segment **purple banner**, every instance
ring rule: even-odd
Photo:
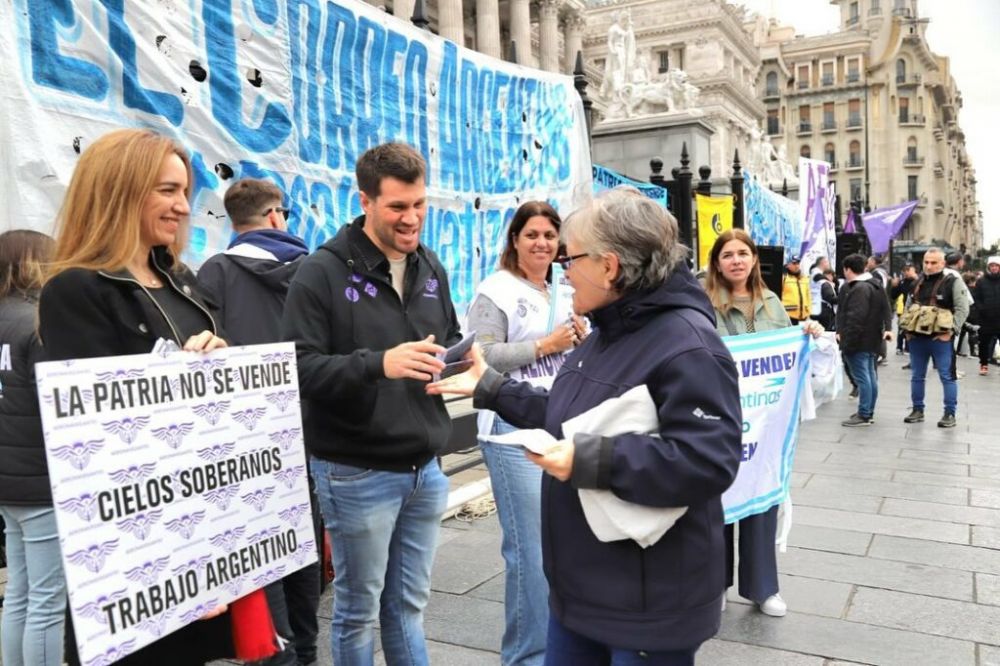
[[[848,212],[846,221],[844,227],[844,233],[856,233],[855,222],[856,224],[855,216],[855,212],[852,207]]]
[[[835,254],[836,244],[834,225],[834,190],[829,178],[830,165],[825,161],[806,158],[799,158],[799,202],[804,225],[800,250],[802,266],[807,269],[820,257],[832,258]]]
[[[890,241],[897,235],[912,213],[918,202],[917,200],[877,209],[862,216],[862,223],[871,243],[873,253],[880,254],[888,251]]]

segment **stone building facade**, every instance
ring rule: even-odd
[[[844,204],[856,200],[873,208],[917,199],[920,203],[899,238],[926,243],[941,241],[972,251],[982,244],[982,225],[976,198],[976,180],[958,118],[963,100],[949,69],[949,58],[931,52],[925,36],[929,20],[919,16],[917,0],[831,0],[841,11],[839,30],[816,37],[795,36],[793,28],[757,17],[746,26],[760,50],[762,65],[756,88],[766,108],[765,129],[776,146],[784,146],[789,157],[802,155],[825,160],[833,165],[832,177]]]

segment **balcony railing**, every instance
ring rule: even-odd
[[[900,16],[906,18],[911,18],[911,9],[904,7],[897,7],[892,10],[893,16]]]
[[[861,158],[857,158],[851,157],[845,164],[845,168],[848,170],[853,170],[860,169],[864,167],[864,160]]]
[[[860,81],[860,72],[854,72],[848,71],[846,78],[847,83],[856,83]]]
[[[835,132],[837,129],[837,121],[830,119],[832,120],[824,120],[822,124],[822,132]]]
[[[767,88],[764,94],[765,98],[780,97],[780,91],[776,88]]]
[[[798,133],[799,135],[812,133],[812,122],[800,122],[798,128]]]
[[[832,159],[831,159],[828,155],[826,160],[830,165],[830,171],[837,171],[838,169],[839,164],[836,160]]]
[[[848,26],[852,26],[858,24],[859,20],[859,16],[852,16],[847,19],[846,25]]]
[[[922,126],[926,125],[926,119],[924,115],[916,114],[912,115],[900,113],[899,117],[899,121],[901,125]]]
[[[767,131],[768,135],[773,136],[780,135],[781,133],[780,125],[776,122],[773,123],[769,122],[767,127]]]
[[[918,86],[922,81],[922,77],[920,73],[915,73],[908,77],[905,75],[896,75],[896,83],[898,87],[909,86]]]
[[[810,86],[808,80],[798,80],[797,83],[797,88],[800,89],[806,89]]]
[[[904,166],[911,167],[922,167],[925,163],[925,157],[912,155],[908,155],[903,157]]]
[[[871,16],[876,16],[881,15],[881,7],[877,5],[870,7],[869,10],[868,15]]]
[[[860,114],[856,115],[848,115],[847,125],[847,129],[859,129],[862,127],[862,123]]]
[[[824,74],[821,79],[822,85],[825,86],[832,86],[834,83],[834,76],[831,74]]]

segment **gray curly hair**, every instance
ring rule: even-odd
[[[595,257],[608,252],[616,254],[620,265],[619,275],[613,286],[617,292],[646,289],[663,284],[688,255],[688,248],[679,242],[677,221],[668,211],[631,186],[621,186],[600,194],[565,220],[561,229],[563,242],[567,243],[571,240]]]

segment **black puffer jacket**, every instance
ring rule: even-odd
[[[994,275],[987,272],[977,283],[972,293],[979,318],[979,323],[984,327],[990,329],[1000,328],[1000,274]]]
[[[35,294],[25,296],[19,294],[0,299],[0,505],[40,506],[51,505],[52,499],[35,385],[34,364],[41,360],[41,347],[35,331],[37,301]]]

